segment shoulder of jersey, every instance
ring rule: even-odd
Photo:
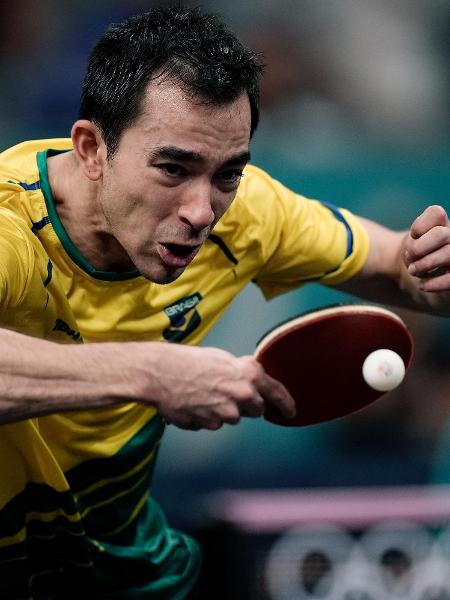
[[[11,183],[18,182],[32,183],[38,179],[38,172],[36,160],[36,154],[47,149],[62,150],[69,150],[73,147],[70,138],[53,138],[51,139],[46,139],[25,141],[15,145],[1,152],[0,157],[0,180],[2,183],[7,182]]]

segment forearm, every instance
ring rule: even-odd
[[[268,376],[253,357],[236,357],[218,348],[203,348],[158,342],[97,343],[60,345],[0,329],[0,352],[3,358],[0,362],[0,424],[59,412],[107,407],[126,402],[138,402],[153,406],[170,422],[183,428],[194,429],[202,428],[217,429],[225,423],[235,424],[243,416],[257,417],[263,415],[265,403],[275,404],[285,416],[293,416],[295,409],[294,401],[282,384]]]
[[[112,406],[123,402],[139,400],[139,391],[133,383],[130,374],[133,366],[122,344],[113,343],[101,344],[59,344],[26,336],[0,328],[0,350],[2,357],[0,364],[0,423],[6,423],[56,412]]]
[[[405,267],[400,264],[397,277],[374,276],[370,278],[358,277],[348,281],[339,286],[340,290],[370,301],[427,313],[442,316],[450,316],[450,306],[439,294],[422,291],[419,287],[417,280],[408,274]]]

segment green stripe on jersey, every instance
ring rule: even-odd
[[[0,518],[1,528],[0,547],[5,545],[2,539],[15,535],[26,526],[32,526],[33,521],[38,520],[45,522],[52,522],[53,520],[61,517],[71,521],[78,520],[78,510],[73,497],[70,491],[59,492],[46,484],[40,484],[32,482],[28,482],[24,490],[7,503],[4,508],[0,510]]]
[[[62,580],[76,584],[82,581],[92,583],[92,571],[91,548],[80,519],[74,499],[69,491],[59,492],[47,485],[28,482],[24,490],[8,503],[0,512],[0,527],[2,534],[0,541],[0,598],[51,597]],[[42,586],[41,572],[54,574],[50,587]],[[45,588],[45,595],[40,595]]]
[[[149,495],[149,486],[158,445],[165,424],[159,416],[149,422],[113,457],[93,460],[78,466],[67,474],[77,485],[77,494],[72,496],[71,491],[58,492],[47,485],[31,483],[0,512],[0,525],[6,535],[0,541],[0,598],[57,598],[89,596],[123,599],[181,600],[191,588],[199,572],[201,560],[199,547],[194,540],[169,528],[158,505]]]
[[[99,482],[99,476],[103,480],[119,477],[128,472],[148,457],[151,452],[158,446],[164,431],[165,425],[164,420],[157,414],[151,419],[112,457],[99,458],[84,462],[65,473],[67,479],[74,494],[78,497],[82,497],[85,491]]]

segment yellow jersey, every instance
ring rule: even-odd
[[[199,344],[246,283],[254,281],[268,298],[315,280],[331,286],[352,277],[363,266],[368,250],[368,236],[358,220],[348,211],[297,195],[253,165],[246,168],[235,199],[191,264],[173,284],[161,285],[148,281],[137,272],[121,273],[98,271],[82,256],[67,234],[57,212],[48,179],[47,156],[72,149],[69,138],[24,142],[2,153],[0,160],[0,326],[62,343],[150,340]],[[57,414],[0,426],[0,597],[62,597],[67,588],[123,598],[183,598],[195,580],[200,566],[200,552],[194,540],[167,527],[163,514],[150,495],[151,475],[165,424],[154,408],[136,404],[126,404],[113,408]]]

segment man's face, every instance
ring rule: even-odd
[[[112,159],[106,162],[103,174],[99,208],[106,223],[107,233],[113,236],[129,259],[128,268],[137,268],[144,277],[158,283],[167,283],[176,279],[192,260],[214,226],[231,204],[236,194],[242,170],[249,158],[250,108],[247,94],[242,94],[236,101],[223,105],[205,105],[190,99],[173,81],[152,82],[148,87],[140,116],[124,131],[117,150]]]

